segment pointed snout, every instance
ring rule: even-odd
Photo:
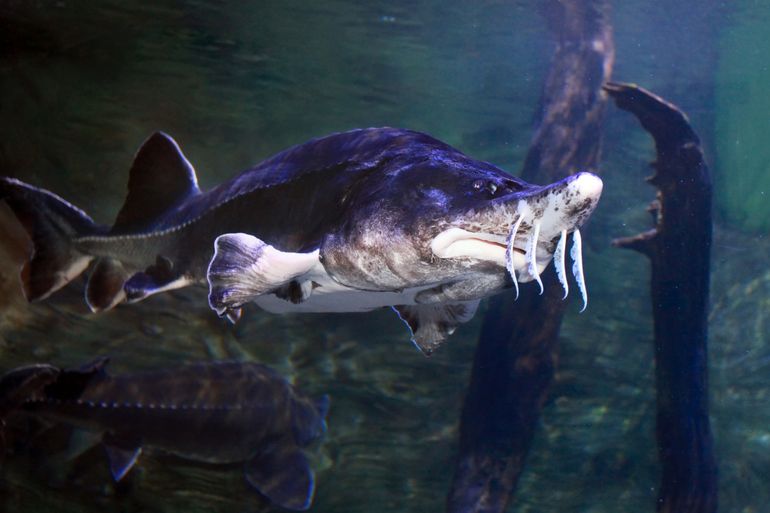
[[[601,195],[603,188],[603,182],[598,176],[588,172],[579,172],[565,179],[569,181],[569,187],[575,191],[578,196],[585,198],[590,198],[598,200]]]
[[[601,195],[603,187],[603,182],[598,176],[589,172],[579,172],[554,183],[544,186],[535,192],[525,198],[532,204],[541,201],[549,201],[556,197],[563,198],[566,203],[569,200],[592,200],[597,201]]]
[[[518,204],[520,210],[523,203],[527,205],[534,211],[545,207],[556,198],[566,203],[591,201],[595,206],[601,195],[603,188],[603,181],[596,175],[589,172],[579,172],[551,184],[540,186],[531,186],[527,189],[514,192],[506,196],[495,199],[493,204],[514,206]]]
[[[598,203],[603,189],[603,181],[597,176],[589,172],[580,172],[548,185],[540,186],[531,186],[494,199],[460,215],[451,225],[476,234],[476,238],[503,243],[516,222],[521,221],[519,237],[522,241],[529,229],[537,223],[541,226],[541,236],[545,239],[550,239],[559,235],[564,230],[571,232],[581,226],[590,216]]]
[[[603,189],[603,181],[597,176],[588,172],[580,172],[548,186],[528,198],[523,199],[519,204],[519,213],[523,215],[525,220],[533,224],[541,224],[541,236],[544,241],[551,240],[565,230],[571,232],[579,228],[590,217],[597,205]]]

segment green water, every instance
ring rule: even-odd
[[[721,171],[717,191],[718,204],[727,220],[749,230],[767,232],[770,228],[770,149],[766,143],[770,120],[765,114],[770,107],[766,88],[770,82],[770,66],[761,45],[755,44],[759,40],[766,40],[770,35],[770,11],[753,1],[743,1],[728,21],[727,28],[721,33],[718,41],[720,50],[716,81],[715,109],[719,112],[716,123],[718,164]]]
[[[313,2],[66,2],[8,0],[0,6],[0,172],[52,190],[88,211],[99,222],[110,223],[122,202],[132,154],[147,135],[160,128],[174,136],[196,168],[202,187],[209,187],[285,147],[316,136],[356,127],[389,125],[424,130],[474,156],[516,173],[527,151],[553,46],[535,1]],[[332,400],[327,440],[313,456],[318,478],[314,512],[442,512],[457,449],[458,421],[484,308],[429,360],[417,353],[400,321],[389,311],[350,315],[273,316],[249,307],[235,328],[216,318],[206,305],[204,288],[170,293],[99,316],[86,312],[80,279],[42,304],[28,305],[20,295],[15,271],[19,256],[3,249],[0,275],[0,368],[35,362],[76,365],[97,355],[111,355],[114,371],[155,368],[197,359],[250,358],[273,366],[311,394],[330,393]],[[720,203],[715,236],[710,348],[711,410],[720,469],[721,511],[768,512],[770,461],[770,347],[767,342],[770,283],[767,231],[730,214],[731,205],[761,209],[764,204],[741,201],[751,191],[735,184],[762,170],[724,164],[729,159],[763,157],[767,145],[756,135],[738,157],[722,149],[731,132],[750,130],[763,107],[761,61],[744,58],[739,45],[762,47],[768,28],[769,8],[749,2],[735,10],[709,2],[695,10],[684,1],[653,8],[646,2],[614,2],[612,16],[616,42],[615,79],[637,82],[675,102],[688,113],[712,163]],[[601,173],[606,191],[590,226],[584,258],[592,302],[583,314],[571,303],[562,330],[558,373],[511,511],[652,512],[659,482],[654,430],[654,392],[647,262],[641,256],[609,247],[610,239],[647,229],[653,189],[644,183],[653,145],[629,115],[609,108]],[[78,486],[64,483],[63,466],[23,453],[5,459],[1,489],[5,511],[257,511],[268,507],[244,485],[238,468],[215,469],[149,454],[125,486],[111,486],[102,458],[78,475]],[[728,71],[733,89],[719,87]]]

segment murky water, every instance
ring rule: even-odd
[[[87,210],[99,222],[110,224],[122,202],[132,154],[147,135],[160,128],[175,137],[196,169],[202,187],[209,187],[284,148],[316,136],[357,127],[391,125],[426,131],[474,156],[516,173],[528,147],[552,44],[535,2],[264,2],[248,5],[238,2],[59,2],[8,0],[0,8],[0,172],[49,189]],[[421,512],[442,510],[456,454],[458,419],[484,308],[429,360],[414,348],[402,323],[389,311],[344,315],[274,316],[249,307],[236,327],[218,319],[207,306],[203,287],[165,294],[97,316],[89,313],[82,299],[82,278],[43,303],[28,305],[17,285],[18,245],[3,244],[0,278],[0,368],[5,369],[34,361],[76,366],[98,355],[110,355],[114,372],[167,366],[186,361],[230,358],[256,360],[271,365],[313,396],[328,392],[332,399],[327,440],[313,456],[318,482],[313,512]],[[610,107],[604,146],[604,197],[591,223],[584,257],[592,303],[584,314],[571,304],[563,327],[558,373],[511,511],[651,512],[659,483],[654,430],[654,392],[647,262],[640,255],[609,247],[610,239],[647,229],[653,189],[642,182],[653,154],[652,143],[629,116]],[[720,471],[721,510],[763,512],[770,498],[764,478],[770,470],[768,318],[770,277],[765,266],[770,242],[763,227],[740,225],[730,210],[748,190],[733,188],[717,205],[710,342],[712,417]],[[618,50],[614,78],[639,83],[683,107],[701,136],[718,185],[760,170],[732,166],[719,143],[743,117],[721,104],[753,102],[755,61],[740,62],[741,44],[758,45],[770,15],[763,3],[743,0],[728,8],[709,1],[695,12],[686,1],[652,9],[647,2],[614,2],[612,17]],[[156,454],[146,455],[127,483],[112,485],[101,452],[80,469],[48,458],[45,447],[5,458],[2,485],[4,511],[243,511],[269,508],[243,484],[240,468],[212,468]],[[10,241],[13,227],[2,226],[0,234]],[[763,154],[749,145],[741,155]]]

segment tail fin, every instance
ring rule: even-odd
[[[36,364],[15,368],[0,376],[0,462],[6,450],[5,420],[9,415],[23,407],[27,401],[41,401],[50,399],[67,400],[73,400],[79,397],[88,386],[96,380],[108,379],[104,369],[109,359],[105,357],[101,357],[77,369],[71,370],[65,370],[46,364]]]
[[[33,253],[21,270],[21,280],[25,296],[30,301],[43,300],[83,272],[90,262],[92,257],[78,252],[73,245],[73,239],[80,236],[102,232],[87,214],[51,192],[34,187],[12,178],[0,177],[0,200],[4,200],[10,207],[27,232],[34,245]]]
[[[90,235],[119,235],[149,231],[167,214],[189,198],[200,193],[194,169],[171,136],[158,132],[148,138],[137,152],[130,172],[127,198],[111,228],[97,226],[87,214],[51,192],[37,188],[11,178],[0,177],[0,201],[5,201],[26,230],[34,245],[34,251],[20,273],[25,297],[30,301],[45,299],[84,271],[93,259],[91,255],[78,251],[73,241],[78,238]],[[130,291],[124,286],[131,275],[117,258],[101,257],[95,266],[87,284],[86,300],[92,311],[108,310],[125,299],[131,293],[130,299],[136,301],[153,293],[179,286],[180,275],[159,276],[146,272],[136,280]]]
[[[58,368],[44,364],[36,364],[11,370],[0,377],[0,461],[2,461],[6,451],[6,445],[5,418],[22,406],[25,401],[40,395],[45,387],[56,380],[60,372]]]
[[[13,369],[0,377],[0,420],[21,406],[24,402],[41,394],[46,386],[56,381],[61,371],[56,367],[45,364],[36,364]]]
[[[78,398],[88,386],[96,381],[108,379],[105,367],[110,359],[106,357],[100,357],[76,369],[63,369],[47,364],[36,364],[15,368],[0,376],[0,421],[28,401],[33,400],[53,399],[58,400],[73,400]]]

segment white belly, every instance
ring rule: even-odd
[[[291,313],[295,312],[308,313],[337,312],[364,312],[387,306],[400,305],[415,305],[415,296],[418,292],[436,286],[433,284],[412,288],[401,291],[366,291],[345,286],[332,279],[319,262],[309,274],[303,277],[304,281],[310,279],[315,285],[310,296],[304,301],[296,304],[271,294],[262,295],[255,298],[254,302],[263,309],[272,313]]]

